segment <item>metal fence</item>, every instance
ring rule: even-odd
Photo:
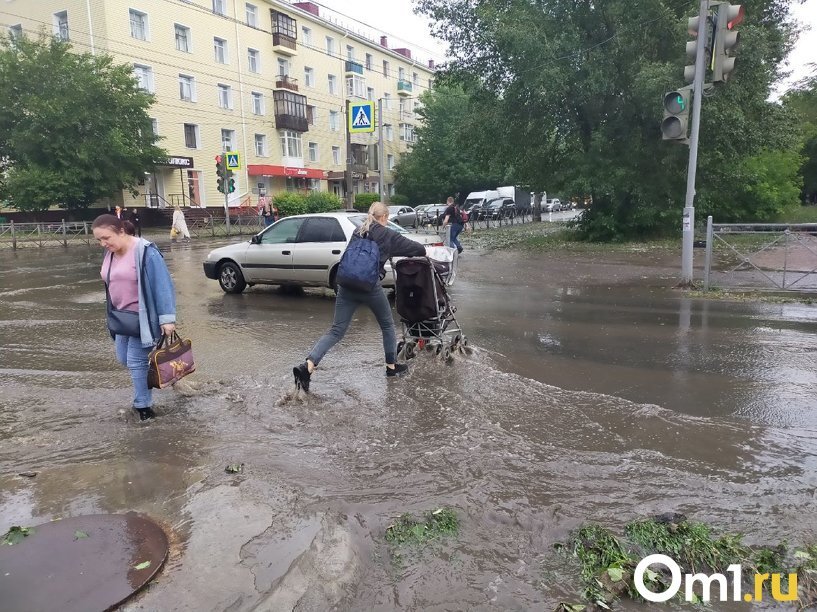
[[[707,221],[706,249],[704,267],[704,290],[708,290],[714,285],[758,290],[817,291],[817,224],[715,224],[710,216]]]

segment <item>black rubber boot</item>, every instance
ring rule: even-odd
[[[293,368],[293,372],[296,388],[301,389],[308,393],[309,389],[311,376],[308,369],[308,366],[305,362]]]

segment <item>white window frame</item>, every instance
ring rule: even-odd
[[[373,69],[374,62],[374,58],[372,54],[366,52],[365,57],[365,67],[368,71]]]
[[[316,106],[307,104],[306,109],[307,107],[307,118],[310,125],[317,125],[318,111]]]
[[[346,44],[346,59],[350,61],[355,61],[355,50],[354,46]]]
[[[281,149],[283,157],[288,158],[303,159],[302,140],[301,133],[293,130],[281,130],[280,133]]]
[[[367,99],[371,101],[375,101],[375,92],[374,88],[368,86],[367,91]]]
[[[148,14],[146,12],[132,8],[128,8],[129,22],[129,28],[131,37],[137,40],[148,41],[150,40],[150,35]],[[134,18],[141,19],[141,32],[133,30],[135,25]],[[141,33],[141,36],[136,35]]]
[[[212,9],[213,13],[218,14],[216,15],[226,16],[226,0],[212,0]]]
[[[302,44],[307,45],[307,46],[312,44],[312,29],[305,26],[302,26]]]
[[[384,138],[388,141],[393,141],[393,126],[391,125],[384,125]]]
[[[233,110],[232,97],[232,86],[218,82],[217,86],[218,104],[221,109],[229,110]]]
[[[235,145],[235,130],[222,128],[221,131],[221,142],[223,151],[232,151]]]
[[[412,78],[412,82],[414,86],[418,86],[419,88],[419,75],[417,72],[413,72]]]
[[[358,75],[351,75],[346,78],[346,93],[347,97],[365,98],[366,94],[366,79]]]
[[[389,170],[393,170],[395,166],[395,158],[393,154],[387,154],[387,169]]]
[[[185,147],[191,149],[200,149],[201,147],[199,126],[197,124],[193,124],[183,123],[183,139]],[[193,128],[193,136],[196,144],[192,147],[188,146],[187,135],[187,127],[189,126]]]
[[[261,157],[268,157],[267,146],[267,139],[265,134],[254,133],[254,142],[255,152],[256,156]]]
[[[223,65],[229,64],[228,41],[219,37],[214,37],[213,40],[214,58],[215,62]]]
[[[308,142],[308,158],[310,162],[319,162],[319,146],[317,142]]]
[[[390,74],[390,65],[388,61],[389,60],[383,60],[383,76],[387,78],[389,78]]]
[[[152,131],[155,136],[159,136],[159,131],[158,120],[155,118],[150,118],[151,126]]]
[[[174,32],[175,46],[176,50],[181,52],[188,53],[192,53],[192,33],[191,28],[182,24],[178,23],[174,23]],[[179,40],[178,31],[183,29],[185,33],[185,38],[187,49],[179,49]]]
[[[404,67],[400,66],[399,68],[398,66],[398,81],[405,81],[406,79],[405,80],[406,71]]]
[[[53,30],[54,36],[63,41],[70,41],[70,27],[68,17],[68,10],[56,11],[52,16]]]
[[[330,36],[326,36],[325,39],[326,52],[330,57],[334,57],[335,49],[335,39]]]
[[[337,76],[330,73],[327,77],[327,84],[330,95],[338,95],[337,80]]]
[[[179,74],[180,100],[188,102],[197,102],[196,82],[195,77],[191,75]],[[183,94],[184,93],[182,89],[183,85],[187,85],[189,88],[189,97],[185,98]]]
[[[265,115],[265,105],[264,94],[261,92],[251,91],[251,105],[252,113],[256,115]]]
[[[333,165],[339,165],[341,164],[340,153],[340,147],[338,146],[332,146],[332,153]]]
[[[258,27],[258,7],[255,5],[247,2],[245,5],[245,13],[246,23],[249,27],[256,28]]]
[[[304,85],[307,87],[315,87],[315,73],[314,68],[310,67],[304,67]]]
[[[137,79],[140,88],[149,93],[154,93],[154,80],[152,67],[144,64],[133,64],[133,70],[134,74]]]
[[[291,66],[289,60],[285,58],[279,57],[277,59],[278,70],[277,75],[282,76],[289,76],[290,72],[290,68]]]
[[[340,131],[340,112],[333,110],[329,110],[329,127],[330,131]]]
[[[261,55],[259,50],[252,48],[248,48],[247,52],[248,70],[251,73],[257,74],[261,73]]]
[[[384,110],[391,110],[392,108],[391,101],[392,99],[390,93],[386,92],[385,94],[384,92],[383,102],[383,106]]]

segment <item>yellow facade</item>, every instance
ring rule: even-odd
[[[419,95],[430,87],[433,71],[424,63],[388,48],[385,36],[378,43],[321,17],[316,4],[253,0],[6,0],[0,8],[0,22],[8,31],[35,36],[41,30],[68,38],[78,52],[110,53],[117,62],[133,65],[140,82],[157,96],[149,115],[171,159],[146,178],[136,198],[123,193],[123,204],[218,206],[224,204],[224,195],[217,191],[215,157],[227,149],[240,152],[242,167],[235,175],[236,189],[229,203],[256,205],[259,195],[315,189],[343,194],[342,174],[347,166],[345,100],[383,100],[384,147],[381,156],[369,147],[378,143],[378,132],[353,135],[353,192],[378,191],[380,159],[386,195],[393,189],[392,167],[411,144]],[[347,96],[347,77],[353,81]]]

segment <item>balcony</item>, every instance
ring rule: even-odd
[[[284,34],[276,32],[272,34],[273,40],[273,51],[287,56],[293,56],[297,55],[297,45],[296,40],[294,37]]]
[[[354,74],[362,76],[363,74],[363,65],[354,61],[348,60],[345,63],[345,71],[346,75],[350,75]]]
[[[362,145],[352,144],[351,149],[351,168],[352,172],[356,172],[361,174],[366,175],[369,169],[369,164],[368,145]]]
[[[280,74],[276,78],[275,85],[274,89],[285,89],[290,91],[297,92],[298,90],[297,80],[287,75]]]
[[[398,95],[411,96],[413,87],[412,82],[404,80],[400,80],[397,84]]]
[[[274,111],[275,123],[277,129],[286,129],[300,132],[304,132],[308,131],[308,120],[307,113],[306,96],[293,93],[285,89],[273,90]]]

